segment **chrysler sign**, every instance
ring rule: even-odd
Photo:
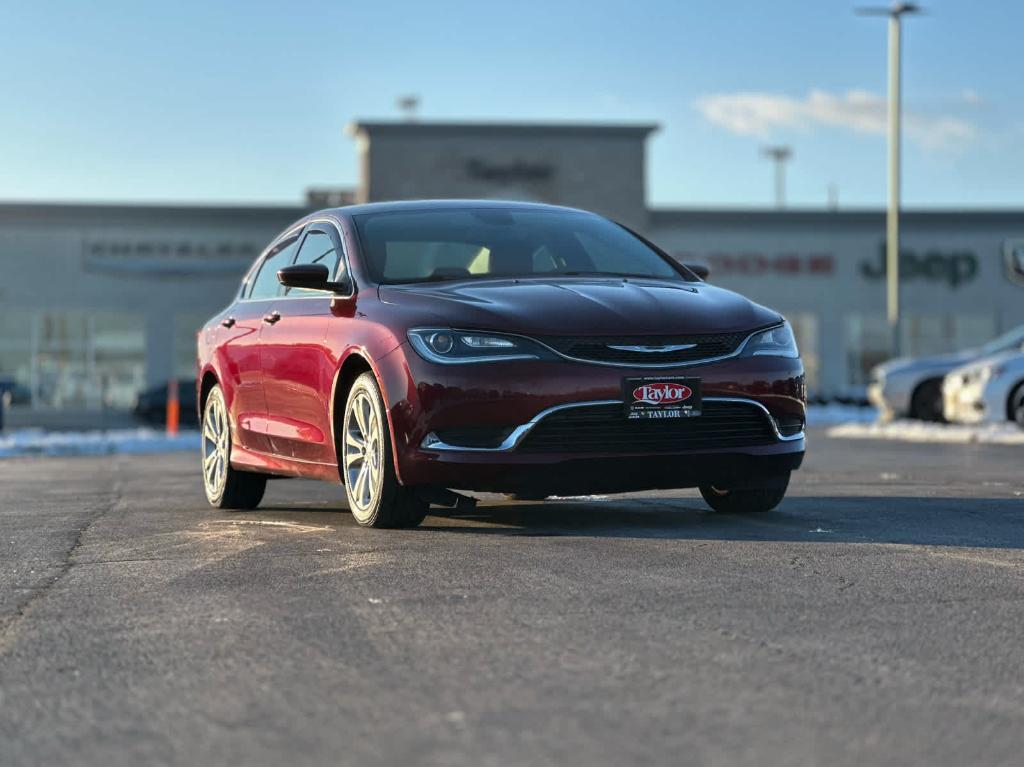
[[[152,240],[146,239],[86,239],[82,248],[83,268],[87,271],[130,276],[134,275],[197,276],[220,274],[242,275],[260,251],[260,247],[252,243],[231,241],[195,241],[183,239]]]

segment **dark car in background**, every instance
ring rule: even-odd
[[[356,522],[375,527],[414,526],[423,519],[430,501],[456,490],[505,492],[527,498],[698,486],[711,508],[723,511],[765,511],[777,506],[804,454],[805,377],[792,332],[781,315],[734,293],[711,286],[646,240],[601,216],[573,209],[513,203],[433,201],[358,205],[313,213],[279,235],[253,265],[232,304],[205,325],[198,338],[204,487],[211,505],[250,509],[260,502],[268,475],[316,478],[343,483]]]
[[[139,392],[133,410],[134,416],[140,420],[156,426],[162,426],[167,422],[168,384],[162,384]],[[195,428],[198,424],[196,389],[195,379],[191,378],[178,380],[179,416],[179,422],[181,426]]]
[[[27,405],[31,403],[31,392],[29,388],[8,377],[0,377],[0,399],[7,405]]]

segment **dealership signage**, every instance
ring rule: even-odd
[[[956,289],[962,284],[971,282],[977,278],[979,271],[979,264],[977,256],[973,251],[968,250],[944,252],[933,250],[921,253],[906,249],[900,249],[900,279],[908,281],[923,280],[948,284],[952,288]],[[881,244],[878,256],[874,259],[865,259],[860,264],[860,273],[870,280],[880,280],[886,278],[886,253],[885,243]]]
[[[261,249],[253,243],[230,241],[213,241],[171,240],[96,239],[83,241],[83,268],[88,271],[129,275],[140,275],[197,276],[215,274],[241,274],[252,262]]]
[[[480,180],[500,183],[542,181],[549,179],[554,173],[554,167],[548,163],[531,162],[519,160],[509,163],[498,163],[490,162],[479,159],[471,159],[466,164],[466,171],[470,177]]]
[[[829,276],[833,274],[835,266],[834,256],[830,253],[818,253],[802,254],[789,252],[774,254],[767,254],[754,252],[730,253],[715,252],[702,257],[686,253],[678,254],[677,259],[683,263],[706,262],[711,269],[712,275],[779,276],[807,275],[814,276]]]

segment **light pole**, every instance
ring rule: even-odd
[[[775,165],[775,203],[777,208],[781,209],[785,207],[785,164],[792,156],[792,150],[789,146],[769,146],[762,148],[762,155],[772,160]]]
[[[887,318],[891,335],[891,347],[894,358],[901,353],[900,321],[901,317],[899,271],[899,228],[901,185],[901,20],[903,15],[922,12],[919,5],[908,2],[895,2],[889,7],[858,8],[857,13],[864,15],[888,16],[889,20],[888,79],[888,197],[886,233]]]

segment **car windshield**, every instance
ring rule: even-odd
[[[618,225],[600,217],[582,212],[494,208],[458,208],[429,210],[381,212],[355,216],[355,221],[372,278],[378,283],[389,284],[496,277],[517,277],[570,275],[627,276],[682,280],[684,275],[648,245]]]
[[[1002,335],[982,346],[980,350],[984,356],[995,354],[1020,348],[1024,342],[1024,326],[1020,326]]]

